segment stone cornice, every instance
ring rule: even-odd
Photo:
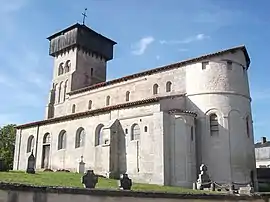
[[[35,122],[27,123],[28,124],[19,125],[15,128],[20,129],[27,128],[40,125],[44,125],[59,122],[71,120],[85,117],[90,116],[94,116],[101,113],[107,113],[114,110],[132,107],[139,106],[147,104],[159,102],[160,100],[167,99],[173,99],[173,98],[185,96],[185,94],[181,94],[179,95],[175,95],[167,96],[157,97],[131,102],[124,103],[116,105],[92,110],[83,112],[76,113],[64,116],[49,119]],[[195,114],[194,112],[186,111],[183,110],[182,112],[185,113]]]

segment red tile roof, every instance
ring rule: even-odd
[[[131,102],[120,104],[115,105],[93,110],[82,112],[77,113],[59,117],[54,118],[35,122],[27,123],[28,124],[19,125],[15,128],[20,129],[27,128],[40,125],[44,125],[58,122],[71,120],[88,116],[94,116],[101,113],[105,113],[109,111],[126,108],[148,104],[158,102],[161,100],[168,99],[172,99],[178,97],[185,96],[185,93],[180,95],[164,96],[140,100],[138,101]],[[180,110],[181,112],[196,115],[196,113],[190,111]]]
[[[244,53],[246,59],[247,67],[248,68],[250,64],[250,59],[247,51],[245,47],[246,46],[239,46],[223,50],[213,53],[204,55],[194,58],[193,58],[176,63],[165,66],[160,67],[142,72],[130,75],[116,79],[110,81],[104,82],[99,83],[94,85],[83,88],[69,92],[70,95],[81,93],[103,87],[111,85],[129,80],[144,76],[152,75],[153,74],[166,71],[177,68],[193,63],[208,59],[212,57],[221,55],[227,53],[232,52],[232,53],[238,50],[242,50]]]

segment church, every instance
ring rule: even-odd
[[[85,164],[85,169],[93,169],[96,174],[108,177],[116,177],[126,172],[136,182],[187,187],[191,187],[198,177],[200,164],[205,164],[208,168],[208,173],[213,181],[222,184],[235,183],[244,184],[256,180],[256,173],[251,102],[248,75],[250,60],[247,50],[245,46],[238,46],[160,67],[108,81],[106,80],[107,70],[107,62],[113,59],[113,50],[116,42],[100,34],[83,24],[77,23],[48,37],[50,45],[49,54],[54,60],[53,77],[46,107],[44,120],[23,124],[17,126],[14,160],[13,170],[25,170],[27,166],[27,160],[32,151],[36,159],[36,169],[65,169],[78,173],[78,166],[81,159]]]

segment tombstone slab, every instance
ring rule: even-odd
[[[82,184],[83,184],[85,188],[95,188],[95,187],[98,182],[98,176],[95,175],[93,171],[94,170],[88,170],[86,174],[82,177]]]
[[[128,174],[123,174],[123,176],[120,180],[120,189],[127,190],[131,190],[132,185],[132,181],[128,176]]]
[[[27,168],[26,172],[30,174],[35,174],[35,158],[33,154],[33,149],[29,157],[28,158]]]

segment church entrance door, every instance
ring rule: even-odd
[[[43,145],[42,161],[42,163],[41,167],[44,168],[49,168],[50,151],[50,145]]]

